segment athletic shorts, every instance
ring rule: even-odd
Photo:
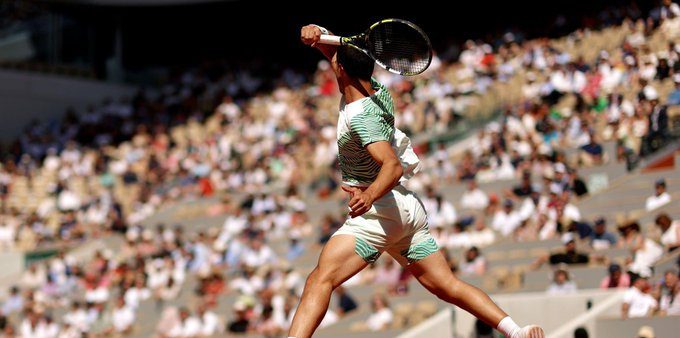
[[[430,234],[427,222],[427,214],[421,201],[416,194],[399,185],[373,203],[371,209],[364,214],[354,218],[348,218],[343,225],[332,235],[351,235],[355,237],[355,252],[369,263],[375,262],[383,252],[387,252],[403,265],[409,264],[422,259],[435,252],[439,249],[434,239]]]

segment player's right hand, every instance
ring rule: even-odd
[[[311,24],[313,25],[307,25],[301,28],[301,40],[305,45],[314,46],[319,40],[322,34],[321,30],[318,26]]]

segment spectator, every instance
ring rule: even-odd
[[[669,106],[680,105],[680,73],[673,74],[674,90],[670,92],[667,99],[667,103]]]
[[[20,292],[19,288],[16,286],[11,286],[9,294],[2,307],[2,315],[10,315],[14,313],[14,312],[18,312],[22,310],[24,306],[24,299]]]
[[[235,319],[228,324],[228,331],[232,333],[245,333],[249,331],[250,323],[249,316],[247,312],[247,307],[245,303],[241,301],[235,301],[233,308],[235,316]]]
[[[346,289],[341,285],[335,289],[336,296],[338,296],[338,308],[337,312],[339,316],[343,316],[357,309],[358,305],[352,296],[348,293]]]
[[[460,271],[463,275],[478,276],[482,276],[485,274],[487,265],[486,260],[481,254],[477,247],[473,246],[466,251],[464,260],[460,263]]]
[[[630,286],[630,278],[628,274],[622,272],[621,266],[615,263],[611,263],[608,269],[608,275],[601,281],[600,286],[601,289],[609,289],[613,288],[624,289],[628,289]]]
[[[650,212],[658,208],[671,202],[671,198],[670,194],[666,190],[666,183],[664,179],[658,179],[655,183],[655,194],[647,198],[646,203],[646,211]]]
[[[125,304],[125,301],[123,297],[117,298],[115,307],[112,311],[111,316],[111,320],[114,327],[110,330],[119,334],[129,334],[131,331],[136,318],[135,317],[135,313],[133,309]]]
[[[662,232],[661,239],[661,244],[665,247],[668,252],[670,252],[680,247],[680,222],[671,220],[670,215],[663,213],[656,216],[655,223],[659,228]]]
[[[467,189],[463,194],[461,198],[461,207],[465,209],[479,210],[483,210],[488,206],[489,202],[488,196],[482,190],[478,188],[476,181],[473,179],[469,179]]]
[[[640,276],[648,278],[652,275],[652,265],[657,262],[663,254],[663,250],[661,246],[654,241],[640,233],[640,225],[636,222],[631,222],[619,227],[619,230],[622,234],[623,245],[631,250],[633,257],[628,266],[628,270],[631,275],[631,283]]]
[[[513,209],[514,204],[511,199],[506,199],[503,204],[503,209],[496,212],[493,219],[492,228],[497,231],[501,233],[504,237],[508,237],[520,226],[521,222],[521,217],[518,212]]]
[[[625,292],[621,309],[623,319],[651,316],[658,307],[657,301],[649,293],[649,286],[647,278],[641,277],[634,281],[631,287]]]
[[[593,132],[589,132],[588,138],[589,142],[581,147],[580,160],[582,165],[587,167],[601,165],[605,162],[605,156],[602,145],[596,141],[596,137]]]
[[[179,308],[179,319],[176,324],[169,332],[169,337],[174,338],[189,338],[199,336],[201,328],[201,323],[200,319],[196,317],[191,315],[188,309],[184,308]]]
[[[537,269],[547,261],[551,265],[565,264],[569,265],[574,264],[588,264],[591,258],[586,254],[578,252],[573,234],[568,233],[563,236],[562,241],[564,245],[564,249],[560,252],[555,253],[539,257],[532,265],[532,269]]]
[[[600,217],[595,220],[593,230],[589,235],[590,239],[590,243],[591,247],[595,250],[604,250],[613,247],[617,244],[617,239],[615,235],[607,230],[606,218]]]
[[[391,323],[393,319],[393,314],[390,308],[386,298],[384,295],[377,294],[372,297],[371,304],[371,313],[366,321],[367,328],[372,331],[379,331],[387,329]]]
[[[665,315],[680,315],[680,284],[678,272],[676,269],[669,269],[664,272],[664,277],[658,288],[657,292],[659,300],[659,306],[660,314]]]
[[[394,287],[398,283],[399,277],[401,273],[402,268],[399,264],[395,264],[394,259],[390,257],[383,259],[383,264],[379,266],[375,269],[375,275],[373,283],[379,285],[386,285],[390,288]]]
[[[548,295],[564,295],[576,293],[577,287],[575,283],[571,280],[570,275],[567,269],[566,265],[560,265],[554,272],[552,281],[547,290]]]
[[[589,338],[589,336],[588,332],[585,328],[581,327],[578,327],[574,332],[574,338]]]

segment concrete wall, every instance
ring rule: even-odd
[[[453,334],[452,313],[451,308],[446,308],[427,320],[421,323],[415,327],[400,335],[396,338],[451,338]]]
[[[0,70],[0,142],[13,140],[32,119],[44,120],[57,119],[61,117],[68,107],[73,107],[81,114],[89,104],[100,104],[103,98],[108,97],[117,100],[125,95],[130,96],[134,93],[135,87],[108,83],[92,80],[71,78],[63,76],[40,74],[11,70]]]
[[[588,290],[583,290],[576,294],[561,296],[548,296],[545,292],[525,293],[492,296],[493,300],[502,308],[512,316],[519,325],[536,324],[542,326],[548,334],[557,330],[571,320],[587,312],[587,306],[589,302],[594,309],[602,303],[607,303],[603,315],[615,315],[618,311],[620,303],[612,303],[610,298],[621,293],[616,291]],[[469,337],[474,330],[475,317],[459,308],[455,308],[455,332],[458,337]],[[557,336],[549,334],[549,338],[562,338]],[[592,318],[593,323],[597,318]]]

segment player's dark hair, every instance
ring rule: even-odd
[[[337,50],[337,60],[344,70],[349,76],[368,81],[370,80],[374,69],[374,60],[362,51],[356,48],[349,46],[339,46]]]

